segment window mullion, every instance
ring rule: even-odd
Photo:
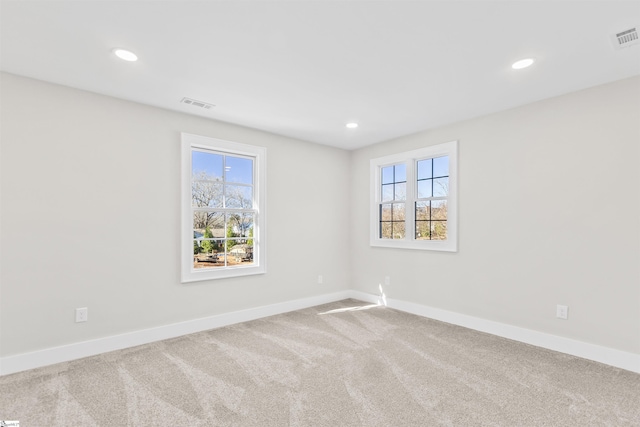
[[[409,241],[415,240],[415,202],[417,193],[416,184],[416,177],[417,175],[416,170],[417,164],[415,159],[410,159],[407,163],[407,183],[405,207],[405,239]]]

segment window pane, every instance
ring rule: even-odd
[[[431,202],[428,201],[424,202],[416,202],[416,215],[415,213],[416,220],[429,220],[430,218],[430,203]]]
[[[227,230],[226,237],[243,237],[241,238],[253,237],[254,214],[249,213],[236,213],[232,214],[228,214],[227,223]]]
[[[229,185],[225,185],[225,208],[239,208],[250,209],[253,207],[252,198],[252,193],[253,187],[249,186]]]
[[[253,185],[253,160],[245,158],[229,156],[225,156],[225,182],[241,183]]]
[[[431,212],[432,218],[430,219],[437,220],[447,220],[447,200],[433,200],[431,203],[432,208]]]
[[[433,159],[433,177],[440,177],[449,176],[449,156],[444,156],[442,157],[438,157]]]
[[[223,155],[199,151],[194,150],[192,153],[192,176],[198,179],[205,179],[213,181],[216,180],[222,180],[223,174]]]
[[[381,225],[381,238],[389,239],[392,238],[392,223],[390,222],[382,222]]]
[[[432,221],[431,226],[431,240],[447,240],[447,221]]]
[[[390,221],[392,218],[391,204],[382,204],[381,207],[381,213],[380,220],[383,221]]]
[[[209,181],[192,180],[192,207],[222,207],[222,194],[223,188],[222,184]]]
[[[208,225],[208,220],[206,212],[194,212],[193,229],[194,234],[193,238],[202,238],[204,235],[204,230]]]
[[[194,219],[193,225],[194,235],[194,239],[209,238],[221,238],[225,237],[224,228],[225,230],[224,214],[219,212],[203,212],[197,211],[193,213]]]
[[[403,203],[395,203],[397,204],[393,204],[392,211],[392,220],[395,221],[404,221],[405,219],[405,204]]]
[[[248,240],[244,239],[229,239],[227,242],[227,247],[226,260],[228,266],[241,265],[249,265],[253,263],[253,244],[249,244]]]
[[[427,180],[419,181],[417,182],[418,186],[418,198],[425,198],[432,197],[432,181],[433,180],[429,179]]]
[[[406,198],[406,183],[396,183],[395,186],[394,196],[394,200],[405,200]]]
[[[430,238],[430,221],[416,221],[416,234],[415,238],[418,240],[429,240]]]
[[[403,239],[405,236],[405,223],[403,222],[393,222],[392,225],[392,231],[393,239]]]
[[[390,166],[382,168],[382,180],[381,184],[389,184],[394,182],[394,179],[393,166]]]
[[[398,183],[399,182],[406,182],[406,165],[404,164],[397,164],[399,165],[395,165],[395,171],[394,182]]]
[[[198,240],[197,238],[194,242],[194,267],[199,269],[204,268],[224,267],[224,241],[219,239],[204,239]]]
[[[381,201],[389,201],[393,200],[394,194],[394,184],[385,184],[387,185],[382,185],[382,196]]]
[[[428,159],[426,160],[422,160],[417,162],[417,166],[418,170],[417,175],[417,179],[420,180],[425,179],[432,178],[432,159]]]
[[[443,178],[437,178],[433,180],[433,197],[444,197],[448,196],[449,188],[449,177]]]

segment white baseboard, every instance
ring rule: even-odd
[[[0,358],[0,375],[6,375],[18,372],[104,353],[225,326],[350,298],[372,303],[377,303],[402,311],[488,333],[510,339],[580,357],[635,372],[640,373],[640,355],[526,329],[405,301],[392,299],[353,290],[333,293],[300,299],[168,325],[77,343],[11,356]]]
[[[385,298],[386,306],[402,311],[433,319],[525,343],[602,363],[634,372],[640,373],[640,355],[545,333],[453,312],[395,299]],[[351,291],[349,295],[353,298],[369,302],[383,302],[382,297],[358,291]]]
[[[294,300],[228,313],[122,334],[26,353],[0,358],[0,376],[95,355],[140,345],[243,322],[341,300],[352,297],[350,291],[343,291],[334,293]]]

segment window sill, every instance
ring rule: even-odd
[[[262,274],[266,274],[266,268],[263,266],[239,266],[237,267],[226,268],[218,270],[199,269],[184,273],[181,279],[181,283],[187,283],[228,278]]]
[[[401,240],[372,239],[370,242],[370,247],[379,247],[400,249],[423,250],[435,251],[452,252],[457,252],[457,246],[454,242],[441,240],[440,241],[432,240],[431,241]]]

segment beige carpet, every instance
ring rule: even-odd
[[[364,307],[365,303],[348,300],[44,368],[0,378],[0,420],[20,420],[20,427],[39,426],[397,426],[640,426],[640,375],[631,372],[381,307]]]

